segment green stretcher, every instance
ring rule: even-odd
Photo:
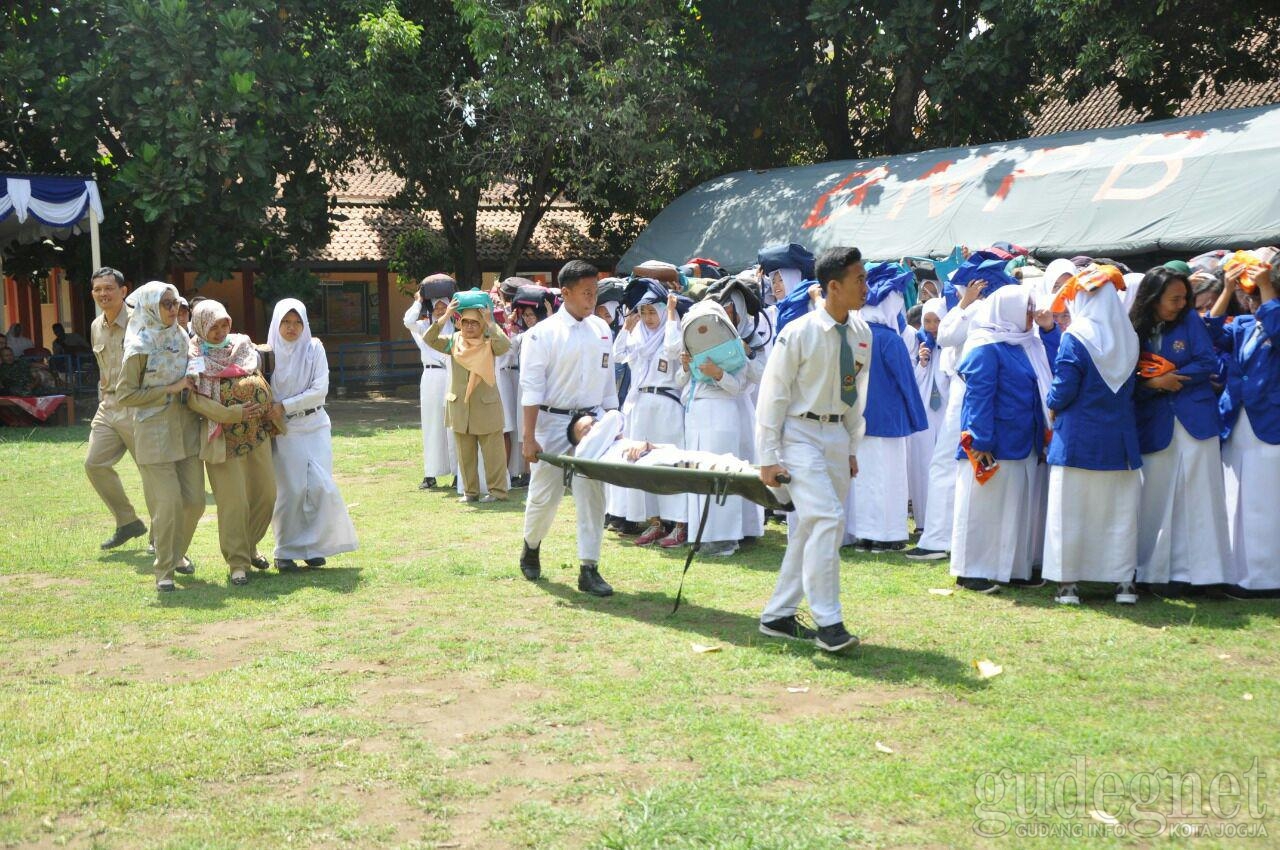
[[[711,504],[723,505],[729,496],[740,496],[771,510],[790,511],[794,509],[792,503],[781,503],[757,475],[664,466],[647,466],[582,459],[572,456],[542,452],[537,458],[563,470],[565,486],[569,486],[572,476],[577,475],[621,487],[641,490],[660,495],[673,495],[685,493],[707,496],[695,536],[686,559],[672,613],[678,610],[682,597],[684,579],[701,545],[701,541]],[[783,477],[779,480],[785,483],[790,479]]]

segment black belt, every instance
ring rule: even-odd
[[[682,403],[678,394],[670,388],[666,387],[641,387],[638,392],[645,393],[657,394],[665,397],[679,404]]]
[[[807,412],[799,415],[799,418],[803,418],[825,424],[842,422],[844,414],[816,414],[811,412]]]
[[[442,365],[436,364],[424,364],[423,369],[442,369],[446,368]]]
[[[594,415],[594,408],[584,409],[573,409],[575,410],[557,408],[546,405],[538,405],[538,409],[542,411],[554,414],[575,417],[583,415]]]
[[[286,415],[286,419],[294,419],[310,415],[318,412],[324,409],[324,405],[321,405],[316,407],[302,411],[301,411]]]

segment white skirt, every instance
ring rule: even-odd
[[[926,524],[929,484],[929,473],[943,411],[927,411],[930,427],[924,431],[916,432],[907,438],[907,476],[908,496],[911,506],[911,514],[917,530],[923,531]]]
[[[699,396],[685,415],[685,448],[719,454],[738,454],[741,446],[740,424],[739,420],[740,408],[736,399],[730,398]],[[736,542],[744,537],[744,498],[731,495],[724,505],[718,505],[712,498],[702,542]],[[689,493],[686,498],[686,517],[690,525],[689,536],[693,540],[707,498]]]
[[[738,396],[740,421],[739,426],[739,450],[734,453],[738,458],[754,465],[756,457],[755,438],[755,407],[759,384],[751,384],[751,393]],[[757,538],[763,535],[764,525],[764,507],[744,498],[742,502],[743,518],[743,537]]]
[[[950,545],[954,512],[954,499],[958,472],[961,468],[956,456],[961,430],[961,417],[965,384],[959,377],[953,377],[949,383],[948,402],[942,423],[939,427],[929,470],[930,479],[926,505],[933,507],[932,511],[927,512],[927,522],[923,533],[917,545],[922,548],[943,551]],[[969,468],[966,461],[963,468]]]
[[[1260,440],[1253,430],[1246,411],[1241,410],[1238,421],[1222,451],[1225,468],[1226,504],[1229,521],[1231,556],[1227,572],[1227,581],[1250,590],[1280,589],[1280,525],[1273,506],[1280,489],[1280,447]]]
[[[951,575],[1006,583],[1013,579],[1031,578],[1033,564],[1039,560],[1036,526],[1041,517],[1037,496],[1041,465],[1034,454],[1021,460],[1000,460],[997,473],[984,484],[978,484],[969,465],[957,477],[951,547]]]
[[[846,512],[846,533],[857,538],[886,542],[906,541],[908,537],[907,514],[908,491],[906,464],[909,438],[864,437],[857,450],[858,476],[851,481]]]
[[[448,392],[449,378],[447,368],[424,368],[420,382],[420,408],[423,445],[424,477],[435,478],[453,473],[455,465],[455,454],[451,432],[445,425],[445,396]]]
[[[1089,581],[1116,583],[1134,580],[1137,562],[1137,518],[1141,486],[1140,470],[1102,471],[1052,465],[1049,475],[1043,577],[1047,580],[1066,583]]]
[[[1196,585],[1225,583],[1230,554],[1222,455],[1217,437],[1196,440],[1175,420],[1172,441],[1164,450],[1143,455],[1142,486],[1138,523],[1138,558],[1137,581],[1150,583],[1185,582]]]
[[[680,403],[660,394],[640,392],[634,388],[635,402],[628,415],[627,435],[633,439],[649,441],[656,444],[670,444],[683,449],[684,442],[684,410]],[[635,489],[620,490],[624,494],[625,508],[623,515],[629,522],[643,522],[655,515],[668,522],[685,522],[688,498],[683,494],[658,495]]]
[[[322,558],[356,550],[358,542],[355,530],[344,502],[332,476],[332,445],[327,413],[321,411],[312,417],[324,417],[323,426],[303,432],[290,432],[275,438],[273,455],[277,492],[272,521],[275,543],[275,557],[292,560]]]

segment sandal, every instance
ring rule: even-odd
[[[155,588],[157,592],[165,593],[166,592],[173,592],[177,590],[176,584],[171,580],[162,580],[156,582]]]
[[[195,564],[188,557],[184,556],[180,565],[175,568],[175,572],[184,575],[192,575],[195,571]]]
[[[252,557],[250,563],[255,569],[262,570],[267,570],[270,566],[270,562],[262,555],[259,554]]]
[[[249,579],[245,572],[239,570],[231,573],[230,582],[234,585],[242,586],[248,584]]]

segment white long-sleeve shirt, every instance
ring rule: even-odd
[[[642,335],[638,327],[632,332],[623,327],[615,341],[615,356],[618,362],[629,364],[632,376],[631,385],[635,390],[647,387],[658,387],[672,389],[678,393],[680,388],[677,376],[681,369],[679,355],[682,345],[679,322],[667,320],[663,330],[664,338],[655,356],[645,358],[641,356]]]
[[[617,409],[618,402],[612,353],[614,344],[611,330],[604,321],[593,315],[578,321],[562,306],[558,311],[523,334],[520,358],[521,406],[545,406],[568,410],[600,408]]]
[[[937,334],[938,349],[933,354],[939,358],[939,368],[945,375],[954,376],[967,338],[972,320],[978,313],[983,301],[979,300],[963,309],[958,305],[947,312],[940,322]]]
[[[315,416],[293,416],[304,411],[321,407],[325,404],[329,387],[329,370],[326,353],[321,340],[313,338],[311,342],[311,351],[310,356],[314,365],[308,384],[292,396],[275,399],[284,406],[286,415],[295,417],[288,422],[288,430],[296,433],[307,432],[328,426],[327,420]]]
[[[775,342],[763,375],[756,414],[756,438],[759,463],[763,466],[778,464],[780,460],[783,430],[786,419],[810,413],[821,415],[842,415],[849,442],[849,455],[854,455],[865,430],[864,418],[872,348],[872,334],[867,324],[853,312],[846,320],[848,340],[855,359],[857,399],[852,408],[841,399],[840,350],[841,336],[837,323],[825,308],[814,310],[788,324]]]
[[[449,355],[436,351],[426,344],[424,335],[432,323],[429,319],[421,319],[421,303],[416,300],[410,304],[403,318],[403,324],[407,328],[420,351],[421,361],[424,366],[433,365],[445,367],[449,365]],[[442,330],[442,336],[452,333],[451,325],[446,323],[446,330]]]

